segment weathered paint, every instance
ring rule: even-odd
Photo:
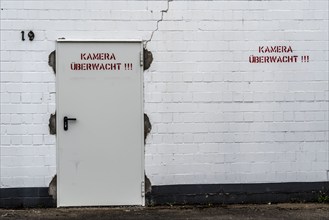
[[[153,61],[153,57],[152,53],[148,50],[144,48],[143,54],[143,58],[144,66],[143,64],[144,70],[150,69],[149,68],[151,65]]]
[[[51,52],[48,57],[48,65],[51,66],[55,74],[56,74],[56,52],[55,50]]]
[[[56,133],[56,111],[55,113],[50,115],[49,122],[48,127],[49,125],[49,130],[50,134],[55,135]]]

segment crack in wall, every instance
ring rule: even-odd
[[[161,10],[161,17],[158,21],[157,19],[156,29],[152,31],[151,35],[149,39],[145,41],[145,49],[147,46],[148,42],[150,42],[153,38],[154,33],[159,30],[159,24],[162,20],[163,22],[164,14],[165,12],[166,14],[169,10],[169,6],[170,4],[168,3],[174,0],[167,0],[167,8],[165,10]]]

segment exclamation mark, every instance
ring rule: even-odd
[[[301,56],[301,62],[304,62],[304,56]]]
[[[125,65],[125,71],[127,68],[127,64],[125,62],[124,67]]]
[[[130,70],[132,70],[132,62],[130,65]]]
[[[306,56],[306,60],[308,61],[305,62],[309,62],[309,56]]]

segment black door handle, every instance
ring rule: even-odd
[[[68,129],[68,122],[69,120],[74,121],[78,120],[75,118],[68,118],[66,115],[64,118],[64,130],[67,131]]]

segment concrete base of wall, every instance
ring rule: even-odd
[[[146,201],[148,205],[186,205],[199,204],[203,205],[216,204],[232,204],[251,203],[256,204],[273,203],[296,202],[316,202],[324,196],[329,194],[329,182],[305,182],[301,183],[273,183],[251,184],[210,184],[176,185],[152,186],[152,193],[146,194]],[[16,208],[55,207],[56,205],[51,196],[48,195],[48,187],[41,188],[0,188],[0,208]]]
[[[32,188],[1,188],[0,191],[0,208],[30,208],[55,207],[55,204],[56,205],[51,196],[48,195],[48,187],[34,187]]]
[[[188,204],[202,204],[206,205],[213,204],[241,204],[245,203],[260,204],[273,203],[296,202],[317,202],[320,197],[324,195],[329,195],[329,182],[305,182],[301,183],[272,183],[250,184],[211,184],[189,185],[179,185],[157,186],[152,187],[152,193],[147,198],[148,205],[154,205],[177,204],[181,205]]]

